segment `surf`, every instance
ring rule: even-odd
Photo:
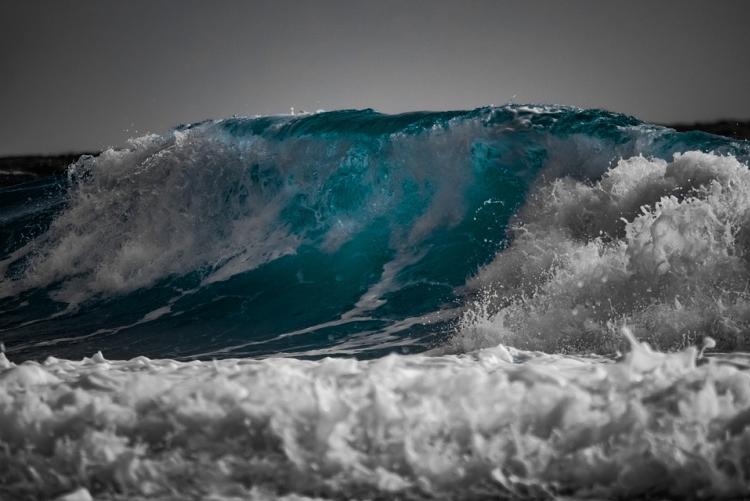
[[[132,139],[126,147],[80,157],[64,174],[0,189],[0,341],[0,459],[0,493],[18,498],[119,499],[132,496],[272,499],[347,498],[479,499],[501,496],[514,499],[599,498],[735,498],[747,492],[748,343],[750,258],[749,143],[696,132],[679,132],[606,111],[553,106],[508,106],[462,111],[385,115],[367,109],[305,115],[207,120]]]
[[[622,234],[623,220],[632,220],[642,204],[659,204],[669,189],[701,191],[696,181],[649,178],[671,161],[683,164],[686,172],[704,165],[746,161],[747,144],[701,133],[680,133],[605,111],[555,107],[507,106],[466,111],[385,115],[367,109],[305,115],[213,120],[180,126],[167,134],[133,138],[128,147],[83,157],[70,166],[66,176],[4,189],[3,228],[7,236],[0,261],[1,327],[7,351],[20,359],[58,355],[81,357],[94,346],[117,359],[141,355],[192,358],[286,354],[314,357],[339,354],[372,357],[395,351],[405,353],[435,349],[450,343],[467,307],[492,288],[494,268],[516,255],[550,260],[517,248],[524,239],[516,228],[550,216],[549,231],[580,232],[557,240],[539,233],[529,242],[562,253],[601,252],[631,237]],[[575,229],[576,221],[558,221],[551,212],[530,216],[534,204],[571,212],[581,201],[572,196],[567,207],[556,202],[565,193],[608,182],[616,192],[641,184],[653,196],[614,203],[617,193],[610,194],[609,208],[591,207],[592,228]],[[533,274],[550,273],[550,265],[513,278],[516,296],[529,293],[543,283]],[[573,338],[567,349],[610,350],[612,343],[583,345]],[[599,334],[615,314],[594,318]],[[662,347],[676,347],[675,339],[660,341],[658,333],[649,340]],[[638,293],[658,303],[667,299],[643,288]],[[673,155],[687,151],[712,152],[702,157]],[[730,242],[723,251],[744,253]],[[542,341],[523,346],[544,348]]]

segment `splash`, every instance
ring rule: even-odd
[[[664,349],[675,349],[699,342],[705,335],[714,337],[723,351],[747,350],[750,307],[747,285],[750,281],[748,236],[750,232],[750,170],[733,157],[696,152],[677,153],[671,162],[639,156],[621,160],[594,183],[563,177],[544,182],[535,190],[513,226],[513,242],[469,282],[469,287],[484,290],[481,310],[472,310],[465,319],[463,334],[455,340],[463,349],[504,343],[551,352],[614,352],[622,345],[616,326],[626,323],[635,331],[636,336]]]

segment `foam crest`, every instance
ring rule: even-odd
[[[750,170],[733,157],[699,152],[688,152],[675,155],[672,162],[635,157],[620,161],[597,182],[581,181],[567,176],[541,182],[519,214],[512,231],[512,244],[476,275],[467,285],[482,292],[479,309],[474,309],[464,318],[464,327],[454,343],[462,349],[505,343],[520,347],[550,351],[615,352],[622,344],[616,329],[623,322],[631,326],[637,337],[660,347],[674,349],[694,343],[705,335],[715,337],[722,350],[746,349],[750,343],[745,334],[750,326],[750,299],[747,288],[750,277],[748,235],[750,228]]]

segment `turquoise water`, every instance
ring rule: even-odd
[[[462,111],[384,115],[371,110],[347,110],[295,117],[232,118],[184,125],[167,134],[133,139],[127,148],[82,158],[62,177],[1,189],[0,331],[7,350],[14,358],[79,357],[100,350],[109,356],[203,357],[350,354],[366,358],[390,352],[413,353],[441,346],[452,336],[461,310],[476,297],[465,285],[513,240],[508,228],[540,179],[569,178],[585,184],[597,181],[617,160],[639,155],[670,160],[675,152],[698,150],[747,158],[748,145],[701,133],[679,133],[609,112],[558,107],[509,106]]]

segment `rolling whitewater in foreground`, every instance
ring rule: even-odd
[[[369,110],[205,121],[130,140],[129,147],[80,157],[65,174],[0,188],[0,379],[0,499],[122,500],[127,499],[739,499],[750,496],[750,142],[695,132],[680,132],[602,110],[511,105],[464,111],[385,115]]]

